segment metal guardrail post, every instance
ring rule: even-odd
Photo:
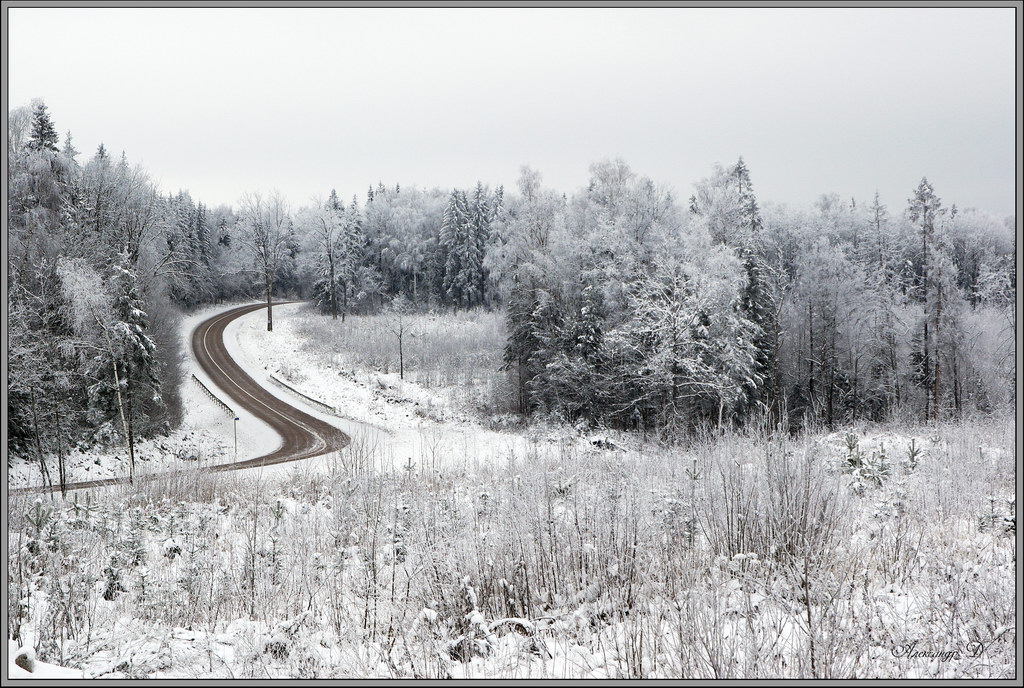
[[[216,395],[193,373],[191,376],[195,383],[198,384],[201,389],[224,410],[234,417],[236,416],[235,411]]]

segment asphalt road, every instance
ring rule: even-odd
[[[282,437],[282,445],[272,452],[252,459],[185,470],[136,475],[136,482],[170,477],[197,472],[216,472],[243,469],[306,459],[340,450],[349,445],[350,437],[337,428],[294,407],[265,390],[237,364],[228,352],[224,342],[224,331],[231,321],[254,311],[266,308],[266,304],[255,304],[234,308],[218,314],[200,323],[192,332],[192,349],[198,363],[209,378],[236,406],[244,409],[271,426]],[[102,487],[129,482],[125,477],[69,483],[66,489],[71,490]],[[59,484],[46,488],[39,487],[10,490],[10,495],[60,490]]]

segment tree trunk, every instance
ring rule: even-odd
[[[273,330],[272,307],[271,295],[272,293],[272,283],[268,281],[266,284],[266,297],[268,313],[267,314],[267,328],[268,332]]]
[[[853,407],[852,411],[853,415],[853,420],[856,421],[859,414],[859,359],[856,359],[853,363],[853,378],[852,382],[853,388],[853,400],[852,398]]]
[[[925,421],[931,420],[932,396],[933,389],[929,382],[929,376],[931,368],[929,341],[929,328],[926,316],[924,324],[924,349],[922,371],[924,387],[925,387]]]
[[[57,446],[58,468],[59,478],[62,496],[66,498],[66,483],[67,485],[65,460],[62,443],[62,429],[59,411],[60,407],[60,403],[59,399],[53,398],[55,433]]]
[[[526,405],[526,395],[525,382],[523,374],[523,369],[524,363],[522,355],[518,356],[517,364],[519,408],[521,414],[526,415],[527,408]]]
[[[52,485],[41,444],[40,434],[38,424],[36,397],[34,388],[30,388],[30,396],[32,412],[33,430],[37,454],[44,486]]]
[[[958,360],[959,356],[955,354],[953,358],[953,389],[955,413],[958,420],[962,417],[962,387],[960,379],[959,367]]]
[[[335,278],[335,271],[333,255],[328,255],[329,265],[329,271],[331,303],[331,311],[332,319],[336,320],[338,315],[337,300],[337,288]]]
[[[939,348],[940,323],[942,315],[942,294],[941,283],[936,288],[936,305],[934,329],[935,346],[934,351],[933,398],[933,413],[935,422],[939,420],[941,412],[941,360]]]
[[[403,337],[401,333],[398,336],[399,351],[400,357],[400,379],[404,381],[404,364],[403,341]]]
[[[112,364],[113,369],[118,407],[130,459],[130,463],[129,482],[133,482],[133,469],[134,465],[133,448],[131,442],[131,436],[125,412],[124,403],[120,386],[120,377],[118,373],[116,359]]]
[[[930,355],[930,342],[928,321],[929,317],[928,278],[928,240],[929,228],[925,219],[922,229],[922,289],[925,313],[924,321],[924,380],[926,392],[926,406],[925,421],[930,419],[937,401],[933,396],[935,387],[929,388],[928,377],[931,364]]]
[[[809,334],[808,355],[809,370],[808,387],[808,404],[811,413],[816,415],[815,410],[814,397],[815,393],[814,360],[814,347],[813,304],[808,303],[808,313],[809,325],[808,330]]]
[[[125,377],[126,387],[126,392],[125,396],[126,402],[127,428],[130,471],[130,475],[134,476],[135,463],[134,446],[134,427],[133,396],[131,386],[131,371],[130,362],[126,362],[126,373]]]
[[[347,313],[348,289],[348,284],[347,282],[343,285],[342,298],[342,321],[344,324]]]

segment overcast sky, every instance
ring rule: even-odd
[[[62,134],[70,128],[84,161],[101,141],[145,167],[167,192],[184,188],[209,205],[233,204],[244,191],[278,188],[297,206],[336,187],[346,198],[357,192],[362,203],[369,183],[449,187],[484,182],[514,187],[521,164],[541,170],[545,184],[570,193],[586,183],[590,162],[620,155],[637,171],[675,188],[684,199],[715,162],[727,164],[744,155],[760,200],[806,205],[827,191],[867,201],[877,187],[891,208],[901,208],[923,174],[929,177],[943,201],[1008,214],[1014,211],[1014,9],[43,9],[9,9],[9,102],[12,107],[44,97]]]

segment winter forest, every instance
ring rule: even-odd
[[[321,196],[301,202],[267,186],[220,206],[161,185],[124,150],[77,150],[74,125],[38,99],[8,111],[7,309],[8,676],[201,677],[570,677],[1011,678],[1015,676],[1013,425],[1016,397],[1016,218],[963,206],[923,175],[899,197],[825,194],[803,208],[758,195],[759,171],[745,159],[707,163],[706,175],[679,191],[617,157],[593,160],[582,188],[551,188],[540,170],[524,165],[514,180],[483,179],[467,188],[438,188],[428,179],[372,179],[356,191],[323,179]],[[244,304],[263,305],[224,330],[228,353],[271,395],[344,432],[345,449],[313,451],[274,469],[230,470],[288,443],[246,414],[248,408],[194,360],[199,322]]]
[[[925,178],[902,199],[847,199],[824,193],[811,209],[761,204],[745,161],[715,167],[681,200],[619,159],[592,163],[588,187],[569,194],[544,187],[542,173],[524,166],[513,191],[481,182],[471,189],[423,189],[379,182],[347,200],[331,189],[316,203],[293,209],[279,194],[253,192],[233,207],[208,208],[185,192],[163,193],[122,153],[77,151],[70,131],[60,137],[44,102],[11,111],[9,128],[10,447],[27,457],[126,432],[140,437],[174,428],[181,418],[176,333],[181,312],[240,299],[301,299],[331,318],[396,310],[450,312],[480,308],[503,312],[508,327],[501,358],[509,379],[509,412],[680,438],[704,428],[758,426],[795,433],[808,427],[838,428],[862,420],[945,421],[1011,409],[1014,398],[1015,221],[944,201]]]

